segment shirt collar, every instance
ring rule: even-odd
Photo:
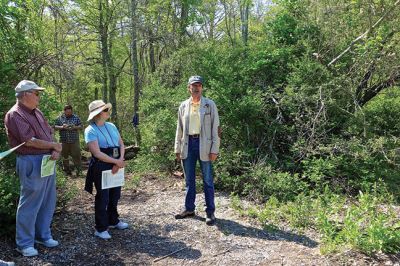
[[[62,118],[69,119],[73,118],[74,116],[74,114],[73,114],[69,117],[67,117],[63,112],[62,117]]]
[[[22,103],[19,101],[18,100],[18,104],[17,102],[19,108],[20,108],[24,111],[28,113],[34,113],[36,109],[37,108],[31,109],[30,109]]]
[[[204,97],[201,97],[199,102],[197,103],[193,103],[193,99],[194,98],[190,97],[190,103],[191,105],[195,104],[199,104],[201,107],[202,99]]]

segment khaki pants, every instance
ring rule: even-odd
[[[78,172],[82,171],[81,170],[81,161],[80,146],[79,141],[75,143],[62,143],[62,152],[64,172],[71,172],[71,169],[69,163],[69,156],[71,156],[74,163],[74,165]]]

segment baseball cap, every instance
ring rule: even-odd
[[[27,80],[23,80],[18,83],[19,84],[15,87],[15,91],[16,93],[33,90],[37,90],[41,91],[45,90],[45,88],[39,87],[35,82]]]
[[[203,78],[200,76],[191,76],[188,81],[189,86],[190,85],[195,83],[199,83],[203,84]]]

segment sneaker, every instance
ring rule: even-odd
[[[8,262],[1,260],[0,261],[0,266],[15,266],[15,263],[13,262]]]
[[[95,237],[96,236],[102,239],[111,239],[111,236],[108,231],[98,232],[96,229],[95,233]]]
[[[51,238],[45,241],[34,240],[36,241],[34,242],[45,246],[46,247],[50,248],[55,247],[59,245],[59,242]]]
[[[28,248],[21,249],[17,248],[17,251],[23,255],[23,256],[28,257],[37,256],[38,254],[38,250],[33,247],[26,247]]]
[[[118,224],[111,226],[108,227],[112,229],[117,229],[122,230],[128,228],[128,224],[124,222],[120,221],[119,220]]]
[[[215,215],[213,214],[207,214],[206,220],[206,224],[212,226],[210,225],[214,225],[216,221]]]
[[[182,219],[196,215],[195,214],[195,212],[194,211],[190,211],[184,210],[184,211],[180,213],[175,215],[175,219]]]

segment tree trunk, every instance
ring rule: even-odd
[[[154,38],[152,30],[147,31],[149,32],[149,57],[150,69],[151,73],[154,73],[156,69],[155,56],[154,42]]]
[[[227,4],[225,0],[223,0],[222,3],[224,8],[225,18],[224,18],[226,29],[227,34],[232,45],[233,47],[234,43],[234,40],[231,34],[231,24],[230,20],[231,20],[230,16],[230,12],[228,8]]]
[[[245,46],[246,44],[247,46],[248,38],[248,27],[249,9],[250,5],[249,1],[245,0],[244,1],[244,3],[241,3],[240,6],[240,10],[241,26],[242,40]]]
[[[139,103],[139,98],[140,94],[141,86],[139,78],[138,64],[137,45],[137,16],[136,18],[137,0],[131,0],[131,54],[132,52],[131,58],[131,62],[134,79],[134,90],[133,109],[133,113],[134,117],[138,117]],[[141,140],[139,128],[135,126],[136,134],[136,145],[140,145]]]
[[[112,56],[110,56],[109,59],[108,69],[109,77],[109,100],[113,107],[113,110],[111,114],[111,118],[114,124],[118,127],[118,117],[117,112],[118,114],[117,102],[116,98],[117,84],[117,74],[115,69],[114,62]],[[112,55],[113,40],[112,36],[110,36],[109,41],[108,52]]]
[[[387,88],[400,85],[400,74],[398,73],[394,73],[387,79],[386,80],[365,89],[362,95],[358,101],[359,106],[363,106],[367,103],[377,95],[383,90]]]
[[[100,14],[99,21],[99,25],[100,41],[101,45],[102,61],[102,71],[103,69],[102,78],[103,85],[102,88],[102,97],[104,102],[108,101],[108,67],[109,60],[108,41],[108,28],[107,21],[105,17],[103,5],[103,1],[101,0],[99,2],[99,10]]]
[[[214,39],[215,24],[213,23],[215,23],[216,11],[216,5],[212,7],[211,10],[209,18],[209,39],[212,40]]]
[[[180,21],[180,25],[179,34],[180,32],[179,41],[179,46],[181,46],[184,42],[185,35],[186,31],[186,28],[188,24],[188,21],[189,5],[187,1],[188,0],[181,0],[181,8]]]

